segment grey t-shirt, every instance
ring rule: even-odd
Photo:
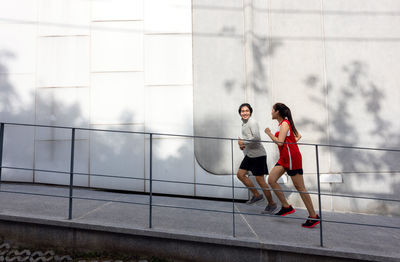
[[[242,139],[247,140],[254,140],[252,141],[243,141],[245,145],[244,153],[249,157],[253,157],[252,158],[256,157],[265,156],[266,152],[263,146],[260,142],[252,142],[255,141],[260,141],[261,139],[260,135],[259,126],[256,120],[251,118],[250,118],[246,121],[242,119]]]

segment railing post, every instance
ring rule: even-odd
[[[150,164],[149,170],[150,182],[150,191],[149,208],[149,228],[152,228],[152,181],[153,183],[152,178],[152,135],[154,134],[150,133],[150,160],[149,158]]]
[[[323,231],[322,212],[321,196],[320,185],[320,177],[319,164],[319,160],[318,145],[315,145],[316,153],[316,160],[317,174],[318,192],[319,211],[320,227],[320,245],[322,248],[323,244]]]
[[[235,203],[234,199],[235,200],[234,182],[234,168],[233,145],[233,139],[231,139],[231,164],[232,182],[232,214],[233,232],[233,237],[235,237]]]
[[[72,128],[71,143],[71,148],[70,171],[70,175],[69,194],[69,214],[68,219],[71,220],[72,218],[72,211],[73,193],[73,183],[74,165],[74,153],[75,135],[75,128]]]
[[[3,161],[2,163],[3,155],[3,149],[4,133],[4,123],[1,123],[0,128],[0,182],[1,184],[2,174],[2,169]]]

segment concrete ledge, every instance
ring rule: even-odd
[[[121,253],[131,252],[139,254],[160,256],[170,258],[176,261],[228,261],[232,262],[253,261],[352,261],[400,261],[394,258],[347,252],[325,248],[311,247],[311,248],[272,243],[263,243],[245,239],[236,239],[232,237],[225,237],[194,234],[189,235],[176,232],[161,231],[156,229],[138,229],[80,223],[75,221],[14,216],[10,215],[0,215],[0,236],[5,237],[17,244],[25,247],[61,249],[70,252],[103,251]]]
[[[343,183],[343,179],[342,174],[333,173],[329,174],[328,173],[326,174],[321,174],[320,177],[320,182],[323,183]]]

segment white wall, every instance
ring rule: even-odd
[[[0,121],[103,129],[231,137],[236,138],[240,131],[240,119],[236,108],[243,102],[250,102],[255,109],[254,116],[262,127],[277,127],[270,117],[271,106],[277,101],[287,103],[292,110],[296,125],[306,143],[353,145],[369,147],[400,148],[400,122],[395,117],[400,114],[400,95],[398,70],[400,58],[399,44],[400,5],[398,1],[343,1],[308,0],[296,1],[268,0],[231,0],[227,1],[189,0],[56,0],[0,0]],[[90,175],[78,175],[75,180],[76,185],[148,192],[150,186],[142,180],[149,177],[149,135],[77,130],[75,171]],[[322,186],[324,192],[367,195],[395,198],[399,192],[399,152],[347,150],[320,147],[320,171],[326,179]],[[231,185],[230,142],[154,135],[153,140],[153,178],[163,180]],[[69,172],[70,130],[6,126],[3,165]],[[400,209],[389,203],[324,197],[324,208],[331,210],[400,214]],[[231,190],[209,186],[156,182],[153,187],[156,192],[200,196],[231,197]],[[4,169],[2,180],[63,184],[69,183],[68,174],[27,171]],[[302,145],[306,185],[311,190],[316,190],[315,147]],[[275,164],[278,155],[275,145],[266,144],[269,168]],[[234,147],[234,173],[243,155]],[[235,197],[245,199],[248,195],[246,190],[238,189]],[[297,205],[303,205],[296,194],[290,194],[290,200]],[[119,178],[105,178],[95,174],[105,174]],[[289,181],[285,186],[294,189]],[[235,185],[242,186],[235,177]]]
[[[1,1],[0,21],[1,89],[1,120],[11,122],[145,132],[159,132],[192,135],[193,108],[192,55],[192,7],[190,0],[63,0],[57,1],[37,0],[33,1]],[[142,134],[110,133],[95,131],[76,131],[75,171],[92,175],[78,175],[75,179],[76,185],[142,191],[149,190],[144,181],[149,175],[149,139]],[[7,126],[5,142],[5,165],[68,172],[70,161],[71,130]],[[160,162],[154,169],[154,177],[160,179],[194,182],[194,172],[193,139],[168,137],[154,137],[153,162]],[[68,174],[6,170],[2,179],[10,181],[31,181],[45,183],[68,184]],[[182,194],[194,195],[194,184],[189,190],[182,189]],[[115,179],[95,175],[102,174],[120,177]],[[156,191],[165,193],[163,187],[154,186]],[[26,148],[22,154],[13,149]],[[142,180],[124,179],[124,177],[137,178]]]

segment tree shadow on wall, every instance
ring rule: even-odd
[[[244,34],[241,28],[230,25],[230,21],[226,21],[215,35],[200,33],[194,33],[199,39],[199,43],[204,40],[200,37],[206,37],[217,43],[213,48],[221,48],[219,55],[224,54],[225,58],[223,64],[227,61],[238,61],[238,63],[230,62],[228,72],[224,73],[224,68],[217,68],[219,74],[223,75],[222,86],[216,85],[211,96],[209,86],[202,87],[208,81],[196,78],[213,75],[212,73],[204,74],[204,70],[213,71],[212,67],[205,68],[204,57],[200,58],[199,67],[194,70],[199,76],[195,77],[194,123],[195,135],[217,137],[232,137],[236,139],[240,134],[241,121],[237,114],[237,107],[244,102],[250,102],[255,110],[260,113],[271,109],[267,102],[268,100],[268,65],[269,61],[283,45],[280,40],[272,40],[265,36],[267,32],[256,33],[254,28]],[[196,158],[201,167],[212,174],[221,175],[231,173],[231,149],[230,142],[224,141],[196,139],[195,144],[195,152]],[[207,53],[208,44],[195,46],[195,53]],[[235,170],[242,157],[242,153],[234,151]],[[245,45],[249,48],[248,53],[244,55],[243,50]],[[235,9],[239,17],[243,11],[239,8]],[[246,96],[246,89],[250,89],[248,93],[255,99]],[[246,64],[251,61],[250,69],[246,69]],[[231,71],[238,72],[239,75],[232,76]],[[237,149],[237,141],[234,141],[234,148]],[[235,52],[238,48],[240,44],[240,52]],[[246,59],[246,55],[251,55],[250,59]],[[243,37],[249,37],[244,42]],[[209,61],[216,58],[211,56]],[[195,87],[198,80],[199,86]],[[252,43],[246,44],[247,40]],[[213,110],[218,112],[213,114]]]
[[[266,18],[268,14],[268,9],[265,2],[252,2],[245,5],[240,1],[233,1],[224,3],[195,0],[193,3],[194,23],[193,35],[197,37],[205,37],[209,39],[226,39],[240,42],[241,48],[235,55],[241,56],[246,64],[246,55],[251,55],[249,60],[252,61],[251,70],[245,73],[248,80],[242,81],[236,77],[234,78],[229,78],[224,81],[224,87],[228,94],[237,91],[241,92],[245,87],[252,87],[256,95],[267,95],[268,91],[267,86],[267,62],[268,58],[272,57],[282,44],[281,41],[267,37],[268,31],[265,26]],[[206,25],[210,20],[215,21],[214,25],[207,28],[196,20],[199,19],[204,19]],[[229,52],[231,46],[229,44],[220,50],[222,53]],[[196,32],[197,24],[199,24],[199,32]],[[229,67],[235,66],[234,61]],[[251,23],[251,28],[247,27]],[[227,61],[231,58],[227,56]],[[207,17],[207,21],[203,18]],[[244,69],[248,66],[244,65]],[[216,26],[219,29],[215,30]],[[247,48],[249,50],[242,50]]]
[[[392,123],[386,118],[382,117],[382,108],[385,102],[386,95],[378,85],[368,76],[368,66],[360,61],[354,61],[342,67],[342,72],[347,80],[345,85],[338,87],[329,82],[324,86],[321,80],[316,76],[310,75],[304,83],[318,94],[309,98],[320,108],[326,108],[325,98],[328,94],[329,134],[329,144],[334,145],[357,146],[364,146],[378,148],[400,148],[399,130],[395,130]],[[393,197],[393,192],[399,192],[399,183],[395,181],[394,174],[400,172],[399,152],[364,150],[341,148],[330,148],[322,147],[323,152],[334,158],[334,165],[330,169],[343,175],[356,174],[352,179],[345,179],[346,183],[333,186],[339,192],[351,193],[355,190],[364,194],[370,194],[367,189],[360,190],[359,186],[364,183],[369,183],[369,190],[380,181],[390,181],[390,189],[373,195],[380,196]],[[326,144],[326,125],[315,121],[312,117],[306,117],[298,121],[299,126],[310,126],[321,134],[321,138],[317,143]],[[375,141],[370,141],[369,145],[365,145],[365,136],[373,137]],[[357,207],[357,201],[353,200],[353,205]],[[375,187],[371,192],[378,192]]]
[[[252,80],[251,85],[253,89],[256,93],[256,95],[261,95],[268,96],[268,74],[267,76],[268,68],[268,61],[277,51],[283,44],[281,41],[275,40],[270,40],[265,37],[260,37],[254,34],[254,38],[252,42],[252,46],[254,66],[254,70],[252,73],[253,77]]]
[[[274,56],[277,51],[283,44],[281,41],[275,40],[271,40],[266,37],[258,36],[252,33],[253,37],[251,45],[252,61],[253,63],[251,72],[243,72],[248,75],[244,77],[249,78],[249,83],[241,82],[234,78],[224,80],[224,88],[228,94],[244,91],[246,88],[251,87],[255,94],[255,96],[263,96],[267,97],[268,93],[268,62],[270,58]]]
[[[74,185],[88,187],[112,189],[143,192],[147,190],[144,179],[148,178],[149,162],[149,135],[100,131],[76,130],[74,172],[79,173],[74,175]],[[144,124],[142,129],[125,123],[137,123],[136,114],[144,112],[134,112],[127,108],[121,108],[120,113],[113,122],[121,125],[108,124],[94,125],[89,121],[88,112],[90,97],[79,97],[83,93],[79,92],[71,98],[65,97],[63,91],[76,89],[72,88],[37,88],[33,86],[29,93],[23,93],[25,89],[12,83],[5,61],[16,56],[9,52],[2,52],[0,58],[0,105],[2,109],[0,115],[0,121],[28,124],[56,125],[60,126],[105,129],[117,131],[144,131]],[[6,125],[5,132],[3,166],[66,172],[66,174],[53,172],[18,170],[3,168],[2,181],[27,182],[64,185],[69,184],[69,180],[71,145],[71,129],[59,129],[40,127],[30,127]],[[169,154],[163,154],[163,150],[156,150],[165,139],[154,139],[154,178],[168,180],[194,180],[193,167],[193,160],[189,166],[186,156],[193,156],[193,139],[172,140],[169,146]],[[184,125],[190,125],[192,121],[183,118]],[[175,184],[170,184],[170,188],[177,189]],[[191,185],[193,194],[195,185]],[[108,99],[112,99],[112,93]],[[179,142],[185,140],[185,144]],[[181,176],[175,176],[178,172]]]
[[[18,103],[19,98],[11,83],[10,79],[8,77],[8,70],[5,64],[5,60],[11,60],[15,58],[15,54],[8,51],[0,50],[0,114],[2,119],[4,119],[6,114],[14,111],[13,106],[14,103]]]

